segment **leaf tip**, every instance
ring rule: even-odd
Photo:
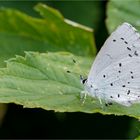
[[[48,5],[41,3],[39,3],[33,8],[38,12],[44,17],[45,17],[45,18],[49,16],[50,18],[50,14],[52,18],[55,18],[56,17],[60,19],[64,19],[64,18],[61,13],[57,10],[53,8],[48,6]]]

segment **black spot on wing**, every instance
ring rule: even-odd
[[[134,76],[131,76],[131,79],[134,79]]]
[[[119,63],[119,67],[123,66],[121,65],[123,64]]]
[[[126,41],[123,42],[126,44],[128,44],[128,42]]]
[[[113,86],[113,83],[110,83],[111,86]]]
[[[128,96],[130,94],[130,90],[128,90],[127,93]]]
[[[135,56],[138,56],[138,54],[136,50],[134,53]]]
[[[134,74],[132,73],[134,72],[130,71],[131,74]]]
[[[128,50],[131,51],[131,48],[127,47]]]
[[[118,72],[121,73],[120,69]]]
[[[136,46],[132,45],[133,48],[136,48],[134,47]]]

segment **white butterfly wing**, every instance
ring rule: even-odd
[[[104,99],[109,102],[110,101],[114,101],[123,105],[128,106],[137,101],[139,101],[140,103],[140,37],[139,33],[137,33],[136,29],[129,24],[125,23],[118,27],[116,31],[114,31],[104,44],[97,56],[93,64],[88,76],[87,83],[87,87],[94,87],[96,84],[96,92],[95,94],[95,90],[90,89],[90,95],[95,96],[94,93],[99,99]]]
[[[134,56],[130,57],[129,56],[116,62],[109,66],[105,69],[98,75],[97,80],[95,84],[98,85],[98,92],[99,96],[107,101],[114,101],[116,102],[127,106],[138,101],[140,102],[140,57],[138,56],[132,55]],[[140,54],[140,50],[138,53]],[[105,77],[103,76],[104,74],[105,76]],[[121,63],[121,67],[120,65]]]
[[[120,59],[124,58],[128,55],[131,48],[134,48],[134,44],[139,44],[136,46],[140,48],[140,42],[139,38],[140,36],[136,31],[130,24],[126,23],[124,23],[115,30],[106,41],[101,49],[98,54],[93,64],[88,76],[88,82],[92,82],[92,81],[96,80],[96,76],[104,69],[116,61]]]

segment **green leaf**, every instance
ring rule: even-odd
[[[63,111],[81,111],[82,104],[80,101],[80,93],[83,88],[82,84],[80,82],[80,74],[84,75],[88,69],[91,64],[91,60],[88,58],[77,57],[77,56],[64,52],[58,53],[49,53],[45,54],[45,53],[40,54],[38,53],[26,52],[25,58],[20,56],[16,56],[16,58],[11,59],[7,61],[7,68],[0,68],[0,102],[5,103],[13,102],[19,104],[21,104],[27,107],[40,107],[48,110]],[[82,67],[80,69],[79,65]]]
[[[49,26],[51,25],[53,27],[49,27],[49,34],[52,36],[60,37],[57,39],[57,46],[61,47],[59,49],[59,50],[64,47],[66,51],[72,52],[75,54],[82,55],[86,55],[91,54],[89,55],[94,55],[96,54],[96,50],[95,45],[93,40],[93,36],[92,29],[74,22],[67,19],[64,19],[62,15],[56,10],[47,6],[48,5],[38,4],[35,8],[43,17],[47,19],[46,21]],[[54,23],[54,18],[55,20],[56,23]],[[60,40],[58,40],[60,38],[62,39]],[[51,20],[48,20],[49,19]]]
[[[58,11],[54,9],[42,4],[38,4],[35,8],[40,14],[44,16],[44,18],[37,18],[29,16],[28,15],[17,10],[11,9],[0,9],[0,20],[1,18],[0,27],[0,50],[1,48],[0,55],[0,66],[4,65],[3,61],[6,59],[13,57],[16,54],[23,55],[24,50],[25,51],[40,51],[38,52],[51,51],[53,52],[58,51],[68,51],[73,53],[74,54],[83,56],[90,55],[95,55],[96,51],[96,50],[93,37],[93,33],[91,29],[82,26],[78,24],[65,19],[63,17]]]
[[[106,24],[107,22],[107,27],[110,33],[119,25],[120,25],[124,22],[127,22],[131,24],[136,27],[136,30],[137,28],[140,32],[140,12],[139,8],[140,6],[140,2],[139,0],[133,1],[135,0],[129,0],[125,1],[119,0],[111,0],[108,2],[107,9],[107,19]]]
[[[92,113],[98,112],[103,114],[107,114],[124,115],[131,116],[136,118],[140,118],[140,104],[134,104],[129,107],[122,106],[115,103],[111,106],[106,107],[100,104],[99,100],[97,98],[93,98],[88,96],[83,105],[80,99],[80,94],[83,89],[84,91],[84,86],[80,82],[79,75],[87,75],[93,61],[89,58],[84,57],[76,56],[72,54],[64,52],[54,53],[41,53],[27,52],[25,57],[18,56],[14,58],[7,61],[7,68],[0,68],[0,103],[9,103],[13,102],[14,103],[23,105],[23,106],[32,108],[35,107],[39,107],[48,110],[52,110],[62,112],[66,111],[69,112],[76,112],[78,111]]]
[[[41,13],[39,14],[43,16],[42,17],[52,20],[54,20],[54,19],[59,22],[59,21],[63,20],[61,21],[64,21],[64,17],[62,16],[60,12],[55,9],[50,7],[46,5],[44,5],[40,3],[36,6],[35,7],[36,11],[39,11]]]
[[[140,136],[139,135],[136,139],[135,137],[135,140],[140,140]]]

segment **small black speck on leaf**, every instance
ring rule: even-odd
[[[67,73],[71,73],[68,69],[67,72]]]
[[[73,58],[73,62],[76,63],[76,62]]]

